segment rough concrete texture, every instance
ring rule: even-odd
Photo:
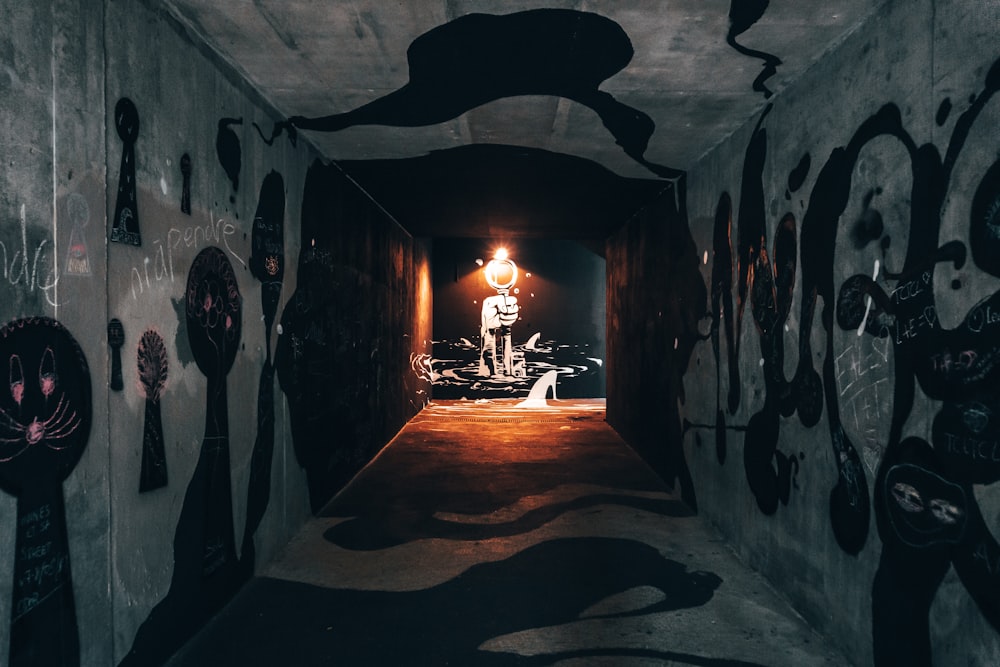
[[[408,424],[371,464],[292,540],[285,552],[169,664],[173,665],[318,664],[505,665],[513,664],[608,665],[849,665],[809,629],[759,576],[744,568],[715,533],[679,501],[603,420],[603,401],[549,401],[547,407],[519,408],[515,400],[435,401]]]
[[[991,356],[995,338],[978,323],[998,287],[997,273],[983,253],[996,250],[975,230],[995,218],[998,103],[995,95],[997,3],[889,2],[878,15],[772,101],[774,106],[705,156],[689,174],[687,200],[696,255],[709,293],[701,329],[708,337],[696,346],[684,379],[685,449],[701,514],[718,527],[745,561],[768,577],[809,621],[864,664],[996,665],[1000,659],[995,556],[1000,514],[992,456],[993,426],[978,425],[973,416],[994,413],[995,375],[972,357]],[[906,517],[929,516],[933,504],[951,513],[912,533]],[[850,278],[879,288],[852,300]],[[979,447],[969,445],[967,429],[977,428]],[[742,390],[737,404],[728,402],[734,382]],[[778,248],[778,238],[792,240],[791,253]]]

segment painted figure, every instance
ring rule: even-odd
[[[507,257],[506,249],[500,248],[485,268],[485,277],[490,286],[497,290],[497,295],[488,297],[483,302],[481,314],[481,340],[479,376],[515,376],[511,335],[511,327],[518,318],[519,310],[516,297],[510,296],[510,289],[517,281],[517,268],[515,263]],[[488,354],[492,368],[486,363]],[[523,373],[523,363],[517,370]]]

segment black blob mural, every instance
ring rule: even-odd
[[[147,330],[141,337],[137,351],[137,366],[141,393],[145,396],[145,410],[139,492],[149,491],[166,486],[168,480],[160,405],[160,400],[168,375],[168,361],[165,344],[161,335],[154,330]]]
[[[352,474],[338,449],[352,445],[347,438],[328,439],[319,435],[347,431],[354,418],[349,400],[337,399],[337,345],[345,345],[350,336],[338,319],[336,279],[333,256],[330,250],[331,221],[320,193],[330,186],[335,171],[316,162],[310,168],[306,178],[301,230],[302,248],[298,257],[296,290],[289,299],[282,314],[275,357],[275,364],[280,386],[287,399],[296,459],[306,472],[312,512],[317,512],[340,485]]]
[[[969,205],[968,243],[956,240],[940,243],[941,220],[955,167],[978,116],[1000,88],[1000,59],[954,123],[946,149],[918,144],[904,127],[900,108],[888,103],[859,126],[846,145],[834,148],[818,173],[802,220],[799,238],[802,289],[797,369],[790,383],[781,375],[783,345],[773,337],[788,313],[794,276],[795,218],[789,212],[779,222],[770,259],[764,250],[758,192],[763,151],[759,125],[746,154],[736,259],[754,263],[736,277],[739,300],[748,293],[761,339],[766,396],[764,406],[749,422],[743,448],[748,482],[762,511],[770,514],[778,501],[787,502],[787,480],[806,459],[772,449],[780,419],[797,412],[804,427],[816,426],[825,409],[836,474],[829,496],[830,527],[842,550],[855,555],[867,545],[873,512],[882,548],[872,591],[873,645],[876,665],[929,665],[932,652],[928,617],[937,591],[949,569],[953,569],[988,622],[1000,631],[1000,546],[980,511],[972,486],[1000,481],[1000,349],[996,344],[1000,314],[1000,291],[976,301],[954,329],[946,329],[938,319],[934,282],[935,269],[945,262],[960,270],[970,258],[979,270],[1000,278],[1000,160],[987,168]],[[875,140],[894,142],[907,158],[912,180],[901,267],[888,254],[893,245],[877,203],[881,188],[855,193],[861,205],[859,218],[844,220],[861,151]],[[875,448],[853,442],[842,419],[850,389],[860,383],[863,373],[890,361],[892,388],[880,394],[892,407],[884,447]],[[723,316],[727,266],[725,196],[720,202],[715,231],[715,258],[723,264],[712,269],[714,328]],[[935,404],[930,441],[905,432],[915,409],[917,388]],[[872,274],[870,266],[835,285],[838,276],[860,251],[880,255]],[[812,351],[813,323],[819,313],[823,346],[818,356]],[[952,110],[948,99],[940,105],[936,121],[942,126]],[[801,162],[791,172],[799,186],[809,161]],[[867,469],[875,473],[870,495]],[[956,279],[950,289],[966,289]]]
[[[122,142],[122,154],[116,203],[112,220],[111,241],[129,244],[137,246],[141,245],[137,199],[135,145],[139,132],[139,113],[133,102],[127,98],[120,98],[115,106],[114,120],[117,133]]]
[[[242,303],[234,271],[224,252],[218,248],[208,247],[197,255],[189,272],[186,296],[187,331],[192,352],[198,367],[207,379],[206,416],[202,452],[205,461],[202,568],[202,576],[209,581],[216,572],[225,572],[236,560],[233,532],[229,445],[228,402],[226,376],[234,363],[240,339]]]
[[[242,303],[234,271],[224,251],[216,247],[207,247],[196,256],[189,271],[185,296],[186,329],[195,362],[207,381],[204,434],[196,465],[185,494],[173,540],[174,567],[169,591],[138,630],[131,650],[120,665],[161,664],[198,630],[207,619],[229,601],[247,577],[237,558],[234,534],[230,468],[227,375],[235,360],[240,342]],[[154,371],[159,357],[153,350],[155,342],[149,340],[145,354],[149,357],[148,381],[155,387],[162,369]]]
[[[259,526],[269,502],[273,452],[275,441],[274,370],[271,351],[271,334],[280,298],[284,273],[284,221],[285,203],[284,180],[278,172],[272,170],[265,178],[260,190],[257,209],[253,221],[249,267],[252,274],[261,284],[261,302],[264,319],[266,358],[260,374],[257,407],[257,434],[251,457],[247,505],[247,517],[241,552],[241,563],[247,575],[252,575],[255,562],[253,536]]]
[[[191,216],[191,183],[192,165],[189,153],[184,153],[180,160],[180,168],[182,176],[182,194],[180,206],[181,212]]]
[[[14,320],[0,329],[0,353],[9,381],[4,391],[0,391],[0,488],[17,497],[16,533],[10,627],[9,666],[16,667],[43,665],[79,665],[80,655],[62,484],[76,466],[87,444],[91,422],[92,397],[88,365],[76,340],[61,324],[45,317]]]
[[[746,56],[763,60],[763,69],[753,82],[753,90],[763,93],[765,98],[770,98],[772,93],[765,84],[766,80],[775,74],[778,66],[782,64],[781,60],[775,56],[766,52],[749,48],[738,43],[736,39],[762,18],[769,5],[769,0],[732,0],[729,12],[730,25],[726,38],[727,43],[737,51]]]
[[[678,178],[682,171],[647,161],[644,154],[655,127],[649,115],[622,103],[600,89],[600,84],[626,67],[634,54],[630,39],[618,24],[597,14],[563,9],[540,9],[501,15],[467,14],[435,28],[415,39],[408,49],[409,81],[402,88],[349,112],[317,118],[292,117],[275,131],[290,126],[303,130],[332,132],[358,125],[381,125],[405,127],[425,126],[448,121],[476,107],[502,98],[523,95],[550,95],[568,98],[593,110],[627,155],[661,178]]]
[[[122,373],[121,349],[124,344],[125,338],[124,328],[122,323],[119,319],[115,318],[110,320],[107,327],[108,343],[110,350],[111,366],[109,384],[109,388],[115,391],[122,391],[124,387]]]
[[[240,173],[242,166],[242,150],[239,137],[231,126],[243,124],[243,118],[223,118],[218,121],[216,140],[216,151],[219,162],[231,183],[234,192],[238,191]],[[231,197],[230,202],[235,201],[235,197]]]

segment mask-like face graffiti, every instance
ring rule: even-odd
[[[885,477],[885,500],[892,526],[902,542],[913,547],[924,548],[942,544],[954,544],[960,540],[964,531],[966,519],[966,496],[961,487],[918,465],[906,463],[892,466]]]
[[[188,277],[186,306],[187,328],[191,348],[199,368],[206,376],[218,378],[228,373],[235,359],[240,338],[241,320],[241,299],[232,266],[222,251],[215,247],[207,247],[199,253],[192,264]]]
[[[8,382],[0,385],[0,484],[16,493],[29,480],[43,478],[63,480],[79,460],[88,437],[91,417],[91,392],[89,371],[78,344],[58,322],[47,318],[30,318],[13,322],[0,329],[0,355]]]

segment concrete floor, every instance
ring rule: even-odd
[[[546,407],[518,408],[516,401],[436,401],[424,410],[288,545],[286,551],[173,659],[170,665],[605,665],[806,666],[851,664],[810,629],[760,577],[739,562],[718,536],[676,499],[604,421],[604,401],[549,401]]]

